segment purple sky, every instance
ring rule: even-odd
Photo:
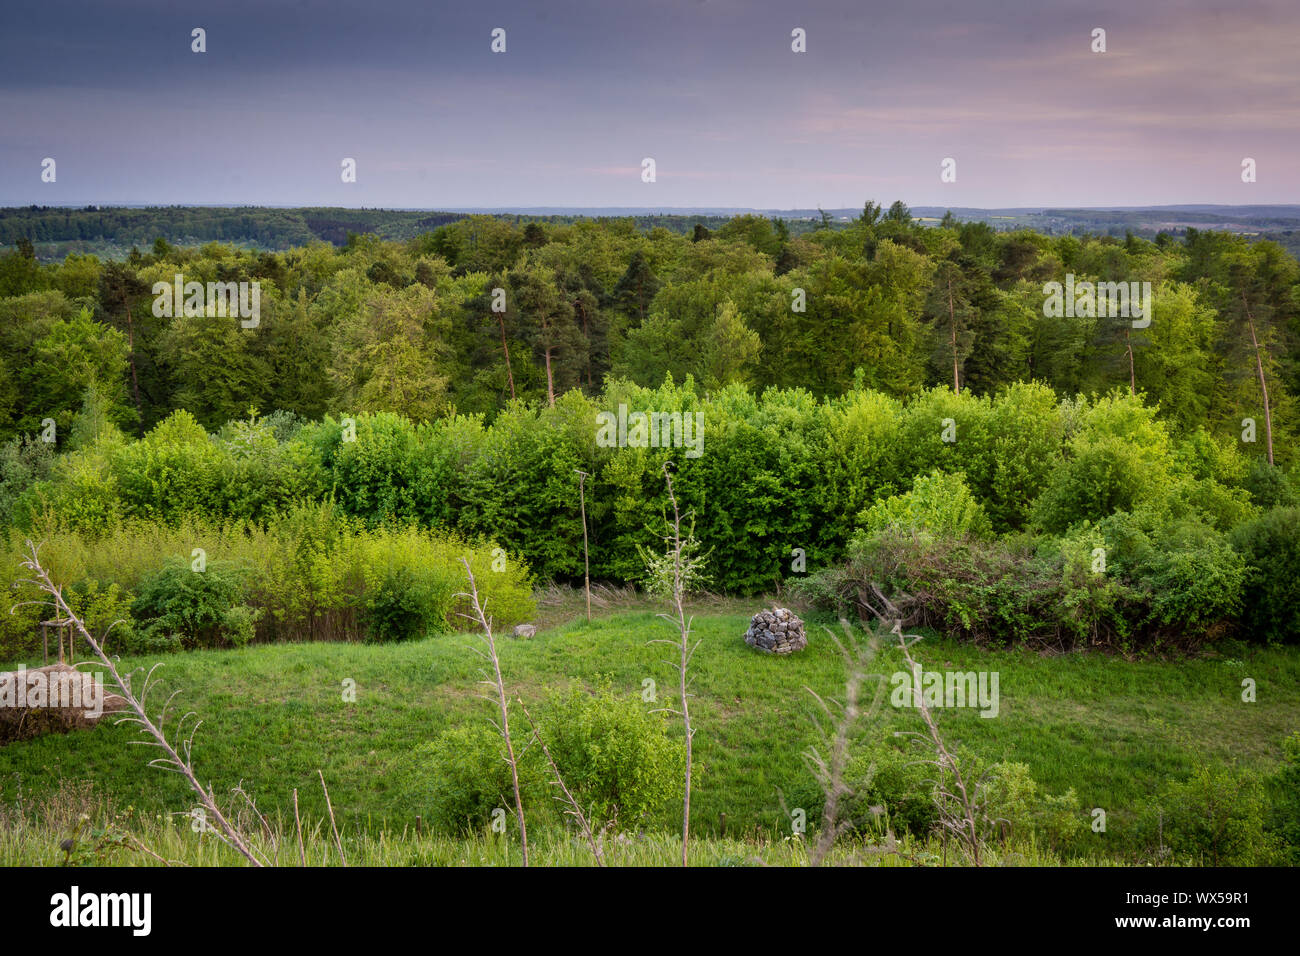
[[[471,3],[254,0],[76,2],[45,0],[0,7],[0,203],[204,203],[432,207],[499,206],[665,206],[842,207],[901,198],[912,205],[997,206],[1300,202],[1300,4],[1293,2],[962,0],[743,2],[739,0],[477,0]],[[342,158],[357,159],[358,183],[340,182]],[[940,183],[940,161],[957,159],[957,183]],[[1258,182],[1241,183],[1243,156],[1258,161]],[[190,52],[190,30],[207,30],[207,53]],[[507,30],[507,53],[489,51],[492,28]],[[657,160],[657,183],[641,182],[641,158]],[[57,160],[57,183],[40,182],[41,160]],[[807,53],[790,52],[794,27],[807,30]],[[1094,27],[1107,30],[1107,53],[1089,50]]]

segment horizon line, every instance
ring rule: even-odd
[[[0,210],[19,210],[33,207],[80,209],[91,206],[101,209],[229,208],[234,209],[338,209],[355,211],[406,212],[516,213],[549,210],[593,211],[614,210],[633,210],[645,214],[698,214],[721,211],[763,213],[860,210],[862,206],[743,206],[721,205],[669,206],[606,205],[602,206],[554,204],[522,205],[430,205],[410,206],[388,205],[324,205],[308,203],[170,202],[142,201],[95,201],[25,202],[5,200],[0,202]],[[1118,211],[1212,209],[1300,208],[1300,201],[1292,202],[1218,203],[1196,202],[1148,204],[1076,205],[1060,203],[1013,206],[987,205],[951,205],[928,203],[908,205],[909,209],[1031,212],[1053,210]]]

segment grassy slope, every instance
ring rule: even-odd
[[[264,812],[291,811],[291,790],[298,787],[304,815],[317,817],[325,812],[315,771],[323,769],[340,822],[400,829],[412,823],[438,784],[425,773],[416,747],[455,722],[487,720],[491,705],[478,698],[481,661],[470,649],[476,639],[462,634],[402,645],[303,644],[166,656],[155,706],[178,690],[173,715],[193,710],[205,719],[196,741],[196,770],[220,792],[242,781]],[[940,641],[925,641],[918,655],[928,669],[996,670],[1000,673],[1001,715],[987,720],[973,710],[939,712],[946,736],[990,759],[1019,759],[1053,793],[1074,786],[1084,808],[1106,807],[1112,839],[1122,843],[1124,826],[1166,779],[1185,776],[1195,757],[1272,768],[1285,735],[1300,726],[1300,652],[1257,650],[1245,661],[1130,662],[1099,656],[1043,657],[1019,651],[985,651]],[[729,833],[783,825],[780,790],[791,808],[817,800],[799,754],[812,742],[810,687],[825,696],[842,692],[842,667],[825,632],[814,630],[808,651],[783,660],[753,652],[739,639],[748,622],[743,614],[712,612],[696,618],[696,636],[703,641],[693,662],[698,776],[692,811],[698,832],[716,832],[725,811]],[[502,667],[508,686],[532,706],[551,688],[608,675],[615,687],[640,695],[646,677],[656,681],[662,707],[675,683],[668,647],[647,643],[673,634],[652,612],[638,611],[542,631],[532,641],[501,641]],[[0,799],[33,804],[62,777],[88,781],[117,804],[164,813],[182,811],[192,804],[180,778],[145,766],[149,751],[123,745],[134,737],[130,728],[106,723],[91,731],[32,740],[0,748]],[[877,732],[920,727],[915,713],[889,708],[887,690]],[[1241,703],[1240,682],[1246,676],[1258,681],[1258,703]],[[343,679],[356,680],[357,703],[341,702]],[[877,661],[884,674],[898,669],[894,654]],[[669,811],[662,822],[671,830],[678,810]],[[153,661],[127,660],[127,668]]]

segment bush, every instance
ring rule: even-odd
[[[1288,508],[1300,507],[1300,494],[1292,477],[1288,477],[1282,468],[1268,464],[1267,460],[1260,458],[1253,461],[1245,476],[1244,485],[1254,503],[1261,508],[1283,507]]]
[[[98,448],[70,453],[55,459],[50,478],[33,483],[13,504],[11,515],[14,526],[30,530],[39,538],[57,530],[81,532],[91,537],[109,533],[122,520],[123,508],[117,492],[116,479],[109,464],[108,455]]]
[[[879,501],[861,515],[862,528],[868,533],[892,529],[927,532],[945,536],[988,535],[992,530],[990,522],[982,506],[971,493],[962,473],[948,474],[934,470],[927,476],[917,476],[909,493]]]
[[[139,640],[147,649],[213,647],[224,644],[239,646],[251,640],[258,613],[242,603],[246,574],[242,569],[226,562],[210,562],[204,571],[195,571],[183,561],[172,559],[144,581],[130,611],[138,624]]]
[[[1063,537],[1009,537],[997,540],[890,529],[855,536],[846,566],[817,573],[792,589],[820,606],[845,613],[876,586],[903,612],[907,625],[931,625],[956,638],[991,644],[1026,642],[1058,646],[1153,646],[1171,639],[1187,649],[1217,637],[1241,610],[1247,567],[1225,536],[1197,519],[1117,512],[1095,526],[1085,522]]]
[[[53,444],[27,436],[14,439],[0,446],[0,523],[7,523],[21,494],[38,481],[49,477],[53,468],[55,457]]]
[[[1075,431],[1067,439],[1067,458],[1056,467],[1034,507],[1035,522],[1048,532],[1061,533],[1086,521],[1098,521],[1116,512],[1156,506],[1168,500],[1173,489],[1174,459],[1166,424],[1155,417],[1155,409],[1145,407],[1140,400],[1118,392],[1083,409]]]
[[[615,821],[624,826],[636,826],[664,807],[673,796],[680,796],[684,762],[684,747],[670,737],[665,717],[649,713],[636,696],[614,694],[606,684],[593,694],[581,689],[552,697],[541,730],[564,781],[595,825]]]
[[[1291,866],[1300,865],[1300,732],[1294,732],[1283,741],[1283,764],[1269,783],[1272,794],[1272,806],[1270,829],[1280,844],[1283,864]]]
[[[1044,793],[1033,779],[1028,766],[1017,762],[1001,762],[991,768],[986,796],[985,814],[996,835],[1000,837],[1004,834],[1011,845],[1025,846],[1032,840],[1038,846],[1045,846],[1059,854],[1066,852],[1086,829],[1078,798],[1073,788],[1058,796]]]
[[[1114,643],[1128,634],[1127,620],[1141,619],[1141,611],[1131,606],[1140,596],[1118,578],[1091,572],[1091,542],[1055,539],[1038,541],[1020,539],[992,540],[933,536],[894,530],[854,538],[846,567],[819,573],[794,590],[807,598],[843,613],[854,607],[863,615],[858,596],[876,586],[896,604],[907,625],[933,626],[953,637],[983,644],[1003,645],[1024,642],[1061,646]]]
[[[851,549],[856,519],[873,532],[908,527],[943,536],[1022,533],[1028,526],[1060,536],[1091,527],[1120,511],[1199,521],[1221,532],[1251,518],[1260,503],[1295,499],[1279,469],[1253,470],[1237,449],[1197,431],[1176,446],[1155,409],[1126,394],[1062,402],[1042,384],[1016,384],[992,398],[936,387],[902,400],[860,388],[826,401],[801,388],[769,388],[757,396],[735,383],[703,396],[690,379],[650,389],[610,377],[599,402],[573,389],[548,408],[513,402],[492,421],[461,414],[423,425],[391,412],[360,413],[353,434],[332,418],[304,425],[284,414],[230,421],[212,436],[185,410],[176,411],[135,442],[106,427],[77,451],[58,456],[46,478],[9,461],[12,481],[0,474],[0,508],[9,495],[15,523],[44,535],[64,530],[108,538],[120,523],[141,520],[171,526],[248,521],[272,535],[287,512],[334,505],[355,532],[417,525],[437,541],[452,534],[474,544],[488,539],[525,559],[540,578],[581,579],[584,567],[575,469],[586,471],[587,534],[593,578],[630,582],[640,577],[642,549],[658,550],[666,499],[661,465],[671,457],[681,511],[712,558],[709,588],[731,593],[766,592],[796,574],[841,560]],[[704,416],[702,456],[687,457],[688,448],[598,448],[596,414],[617,407]],[[384,616],[358,599],[361,585],[350,577],[343,597],[315,592],[330,617],[326,630],[360,634],[360,615]],[[378,603],[393,605],[392,582],[381,576],[364,584],[390,593]],[[1184,607],[1160,609],[1171,622],[1199,616]],[[1008,587],[995,578],[983,584],[1005,595]],[[797,547],[806,560],[795,568],[790,560]],[[274,617],[258,626],[264,631],[279,625]]]
[[[843,820],[858,834],[878,834],[888,827],[897,834],[908,833],[920,837],[926,837],[937,823],[937,811],[933,796],[932,769],[922,762],[899,741],[890,739],[855,748],[845,766],[844,782],[852,791],[842,803]]]
[[[1175,519],[1146,513],[1135,515],[1120,511],[1099,523],[1096,531],[1105,549],[1109,573],[1118,574],[1142,590],[1147,611],[1144,619],[1134,623],[1181,637],[1211,635],[1221,623],[1233,619],[1241,609],[1242,594],[1247,576],[1245,563],[1233,549],[1227,536],[1194,518]]]
[[[434,619],[434,604],[419,586],[410,567],[402,566],[386,573],[376,586],[367,590],[362,618],[371,639],[379,642],[407,640],[422,636]]]
[[[429,819],[436,828],[458,835],[481,830],[489,825],[494,811],[500,807],[513,817],[515,810],[513,782],[503,737],[486,722],[454,727],[443,732],[431,742],[418,747],[418,754],[425,760],[430,794]],[[531,821],[539,810],[544,813],[549,802],[541,803],[536,798],[546,796],[539,748],[532,748],[522,755],[516,746],[519,761],[520,785],[528,817]]]
[[[121,521],[96,538],[65,529],[45,534],[40,557],[53,578],[75,592],[90,584],[103,591],[116,585],[120,600],[128,606],[147,580],[158,575],[161,555],[191,574],[187,557],[196,546],[221,559],[217,564],[242,568],[238,597],[229,607],[246,606],[256,614],[235,610],[218,624],[222,642],[235,644],[256,633],[256,640],[401,640],[468,626],[459,614],[469,609],[459,595],[467,584],[460,558],[468,558],[497,626],[506,627],[533,617],[536,608],[528,566],[515,555],[499,553],[491,542],[466,542],[451,534],[412,527],[368,529],[329,503],[293,507],[264,526],[187,520],[174,527],[140,520]],[[17,614],[0,616],[0,659],[26,656],[39,649],[36,607],[22,606]],[[0,549],[0,571],[9,581],[23,576],[18,566],[25,549],[22,533],[11,531]],[[139,627],[132,638],[139,649],[179,648],[185,644],[157,626],[148,635]],[[21,600],[32,600],[36,594],[23,590]]]
[[[1266,803],[1263,785],[1255,774],[1226,767],[1197,766],[1188,781],[1167,783],[1160,792],[1155,810],[1142,823],[1150,841],[1158,827],[1159,837],[1178,861],[1195,865],[1230,866],[1268,865],[1275,861],[1276,843],[1266,829]]]
[[[1245,622],[1252,633],[1272,642],[1293,642],[1300,638],[1300,508],[1273,508],[1260,517],[1235,528],[1230,539],[1245,564],[1244,598]]]

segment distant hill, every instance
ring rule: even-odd
[[[32,241],[41,260],[61,259],[70,252],[93,253],[108,258],[123,258],[134,248],[145,248],[161,237],[172,244],[193,245],[215,241],[275,251],[319,240],[342,246],[350,233],[371,233],[393,240],[408,239],[474,213],[515,221],[569,222],[586,218],[631,218],[642,231],[660,227],[684,234],[700,224],[714,230],[733,217],[744,214],[783,218],[795,235],[817,227],[822,222],[823,209],[759,209],[736,207],[539,207],[427,209],[363,209],[328,207],[100,206],[23,206],[0,208],[0,246],[11,246],[21,237]],[[1273,239],[1300,256],[1300,205],[1187,205],[1087,208],[1016,207],[991,209],[925,206],[912,208],[913,217],[934,225],[949,211],[958,221],[982,221],[999,230],[1026,228],[1052,235],[1065,234],[1136,235],[1150,239],[1161,231],[1180,236],[1189,228],[1225,230],[1255,238]],[[860,215],[861,208],[824,209],[833,228],[845,226]]]

